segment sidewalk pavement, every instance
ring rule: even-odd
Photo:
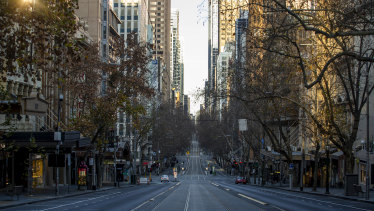
[[[365,193],[361,193],[360,192],[358,196],[346,196],[345,193],[344,188],[334,188],[330,187],[329,190],[329,194],[326,194],[326,188],[324,187],[317,187],[316,191],[312,191],[312,187],[303,187],[303,191],[300,191],[300,187],[294,187],[290,189],[288,184],[284,184],[280,185],[279,183],[271,184],[272,183],[268,183],[261,187],[279,189],[294,192],[301,192],[309,194],[326,196],[328,197],[332,197],[357,201],[363,202],[370,203],[374,204],[374,192],[372,189],[370,192],[370,196],[369,200],[365,200]],[[254,181],[252,177],[250,185],[258,186],[262,186],[257,183],[258,184],[254,184]]]
[[[113,183],[112,187],[111,185],[106,185],[99,189],[95,190],[78,190],[78,186],[60,186],[60,195],[58,196],[55,195],[55,189],[52,188],[48,189],[39,189],[34,191],[33,194],[29,195],[25,193],[20,194],[18,200],[16,195],[12,196],[6,194],[2,192],[0,194],[0,209],[2,209],[29,204],[46,201],[54,200],[64,198],[72,197],[97,192],[101,192],[111,190],[116,188]],[[120,188],[134,187],[134,185],[122,182],[120,184]]]

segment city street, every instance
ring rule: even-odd
[[[321,196],[306,194],[289,192],[284,190],[272,189],[248,185],[238,184],[234,183],[235,176],[227,176],[222,174],[212,175],[206,169],[209,158],[200,152],[197,141],[193,141],[189,156],[178,157],[179,163],[184,163],[186,170],[179,175],[176,182],[171,174],[169,177],[172,182],[162,184],[157,177],[151,185],[141,185],[133,187],[115,189],[98,193],[93,193],[72,198],[68,198],[37,203],[11,208],[6,210],[186,210],[293,210],[374,210],[372,204]]]

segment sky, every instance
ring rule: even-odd
[[[184,73],[185,80],[184,81],[185,86],[184,90],[185,94],[189,95],[191,99],[190,112],[195,115],[200,108],[200,106],[203,102],[203,98],[197,99],[196,96],[197,89],[204,89],[204,84],[208,77],[208,29],[206,21],[206,14],[200,12],[205,10],[198,6],[205,0],[171,0],[171,7],[178,9],[180,14],[179,21],[179,31],[181,39],[183,39],[183,43]]]

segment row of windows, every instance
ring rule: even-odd
[[[158,5],[163,5],[163,3],[161,2],[151,2],[150,6],[151,4],[153,6]]]
[[[129,7],[133,6],[134,7],[138,7],[138,3],[133,3],[135,4],[129,3],[125,4],[127,3],[119,3],[121,4],[117,3],[112,4],[115,6],[113,7],[118,7],[120,4],[121,7],[125,7],[125,6]]]
[[[132,16],[127,16],[127,20],[131,20],[132,18]],[[125,16],[121,16],[120,18],[121,20],[125,20]],[[133,19],[134,20],[138,20],[138,16],[134,16]]]
[[[132,31],[131,28],[127,28],[127,33],[133,32],[137,33],[138,32],[138,28],[134,28]],[[120,33],[124,33],[125,31],[124,27],[123,29],[122,27],[120,30]]]
[[[157,20],[158,21],[162,21],[163,23],[164,19],[165,18],[156,18],[158,19],[154,18],[151,18],[151,22],[153,22]]]

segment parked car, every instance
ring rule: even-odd
[[[162,175],[161,178],[161,182],[169,182],[169,178],[168,175]]]
[[[240,177],[240,176],[236,178],[235,183],[236,184],[243,183],[241,184],[246,184],[247,183],[247,179],[244,177]]]

